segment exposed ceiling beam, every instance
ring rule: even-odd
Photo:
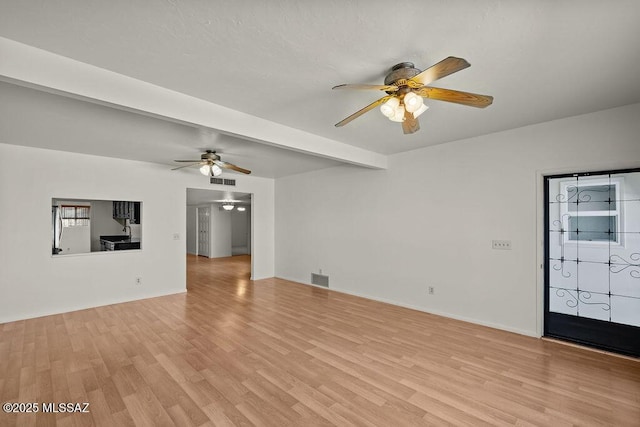
[[[152,84],[11,40],[0,37],[0,80],[57,94],[190,125],[201,126],[261,143],[365,167],[380,169],[387,169],[387,156],[279,124]]]

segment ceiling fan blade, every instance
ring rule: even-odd
[[[341,85],[335,86],[332,88],[333,90],[338,89],[344,89],[367,90],[379,90],[383,91],[394,92],[400,89],[396,86],[392,85],[381,85],[359,84],[343,84]]]
[[[183,162],[194,163],[198,163],[202,161],[203,160],[174,160],[174,162]]]
[[[413,77],[408,79],[421,84],[425,85],[454,73],[470,66],[470,65],[465,59],[454,57],[448,57]]]
[[[213,163],[217,165],[222,168],[229,169],[246,174],[251,174],[251,171],[240,167],[230,163],[219,160],[213,160]]]
[[[191,164],[189,164],[181,166],[174,168],[170,169],[172,170],[176,170],[192,166],[196,165],[200,165],[202,163],[198,161],[199,162],[191,162]]]
[[[409,112],[405,110],[404,119],[402,126],[404,134],[411,134],[417,132],[420,128],[419,124],[418,119],[414,117],[413,113]]]
[[[483,95],[447,89],[431,87],[424,87],[416,91],[417,94],[426,98],[450,102],[480,108],[484,108],[492,104],[493,100],[492,96]]]
[[[385,102],[393,96],[386,96],[377,100],[339,122],[334,125],[337,127],[341,127],[355,119],[374,108],[379,105]]]

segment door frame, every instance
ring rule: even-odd
[[[535,231],[536,258],[533,267],[536,273],[536,337],[544,337],[545,286],[545,243],[546,239],[545,232],[545,176],[561,175],[586,172],[595,173],[599,171],[622,170],[632,170],[640,168],[640,162],[636,161],[630,162],[621,162],[606,162],[598,164],[584,165],[573,165],[541,169],[535,170],[536,200],[536,233]]]
[[[255,244],[256,224],[256,218],[258,218],[256,211],[256,205],[255,201],[256,195],[256,191],[226,190],[207,188],[201,188],[190,186],[185,187],[185,199],[188,199],[188,194],[189,190],[212,192],[216,194],[215,198],[224,198],[225,191],[230,191],[234,193],[239,193],[250,196],[250,216],[249,220],[250,234],[250,242],[248,242],[250,249],[250,280],[255,280],[255,267],[257,260],[261,259],[261,257],[256,250]],[[198,236],[199,219],[198,210],[201,207],[212,206],[214,203],[202,203],[187,205],[188,200],[185,200],[185,207],[191,206],[195,208],[196,247],[196,256],[199,256],[199,248],[197,240]],[[186,229],[188,220],[185,215],[185,237],[188,233]],[[187,244],[186,241],[187,237],[185,239],[185,248]],[[210,215],[214,215],[212,211]]]
[[[569,168],[537,170],[536,175],[537,210],[536,215],[536,237],[536,254],[537,287],[536,300],[537,307],[536,314],[537,319],[536,334],[540,337],[545,337],[545,322],[547,314],[548,295],[547,276],[549,267],[547,253],[548,249],[547,234],[549,226],[547,213],[548,195],[546,189],[547,179],[563,177],[577,176],[602,175],[614,173],[635,173],[640,172],[640,165],[636,162],[624,164],[610,164],[588,167],[581,166]],[[618,353],[627,354],[624,349],[611,348],[582,342],[578,339],[571,340],[565,337],[565,341],[585,345],[592,348],[597,348]],[[589,321],[594,320],[593,327],[598,328],[601,322],[594,319],[580,318]],[[622,327],[637,328],[632,326],[617,324]]]

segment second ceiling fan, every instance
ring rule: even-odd
[[[218,176],[222,173],[222,169],[227,169],[236,171],[245,174],[250,174],[251,171],[221,160],[220,155],[215,152],[217,151],[207,150],[201,155],[201,160],[174,160],[175,162],[184,163],[190,163],[186,165],[177,167],[171,170],[175,170],[192,166],[199,166],[202,174],[210,176]]]
[[[401,122],[404,134],[416,133],[420,128],[418,120],[418,116],[428,108],[423,102],[423,98],[445,101],[480,108],[484,108],[492,104],[493,96],[482,95],[454,90],[426,86],[439,79],[471,66],[465,59],[454,57],[449,57],[423,71],[419,70],[410,62],[403,62],[394,66],[384,80],[384,85],[358,84],[344,84],[333,87],[332,89],[381,90],[388,94],[377,100],[339,122],[334,126],[341,127],[376,107],[381,105],[381,112],[392,121]]]

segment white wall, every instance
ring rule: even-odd
[[[210,258],[228,257],[232,255],[231,234],[231,212],[221,210],[219,204],[210,204],[211,211],[210,220],[211,218],[210,232]]]
[[[235,208],[231,213],[231,239],[232,253],[233,255],[248,254],[250,253],[250,221],[251,217],[250,212],[250,208],[248,205],[245,211],[239,211]]]
[[[187,253],[192,254],[197,254],[197,234],[197,206],[187,206],[186,216],[186,233],[187,249]]]
[[[90,307],[185,291],[186,281],[185,239],[186,221],[186,188],[221,189],[211,184],[196,171],[170,171],[168,166],[10,145],[0,143],[0,234],[2,240],[0,254],[0,323]],[[51,257],[51,200],[54,196],[78,199],[142,200],[142,250]],[[253,272],[256,279],[272,277],[274,270],[274,241],[273,180],[255,177],[236,176],[236,190],[255,194],[254,207],[259,214],[254,217],[254,245]],[[142,286],[134,286],[135,277],[142,277]],[[38,164],[36,173],[24,164]],[[179,240],[172,239],[177,232]]]
[[[306,283],[310,282],[310,273],[321,271],[330,276],[330,288],[530,335],[539,335],[542,291],[540,273],[542,226],[542,174],[635,166],[640,166],[640,103],[628,106],[426,148],[391,156],[389,170],[377,171],[346,166],[276,179],[276,276]],[[491,239],[512,240],[512,251],[491,250]],[[435,286],[435,295],[427,295],[428,286]],[[426,123],[421,132],[429,132]]]

